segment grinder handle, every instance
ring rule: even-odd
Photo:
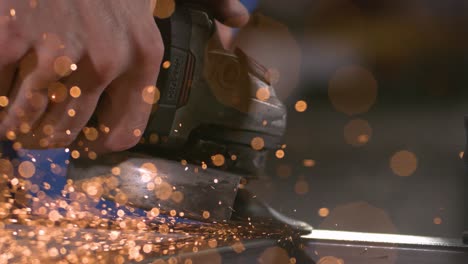
[[[159,27],[163,40],[165,48],[164,56],[156,86],[159,90],[160,94],[160,99],[157,107],[157,111],[153,112],[149,121],[145,136],[149,136],[148,133],[156,133],[160,136],[167,136],[170,134],[177,109],[183,106],[187,103],[190,93],[196,62],[195,56],[191,53],[192,27],[198,22],[194,14],[209,17],[203,21],[210,21],[210,23],[202,25],[208,30],[214,32],[214,22],[211,16],[201,8],[186,4],[179,4],[172,16],[166,19],[160,19],[155,17],[155,21]]]

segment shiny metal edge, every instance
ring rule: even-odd
[[[308,240],[329,241],[345,243],[361,243],[380,244],[408,246],[427,247],[458,248],[468,249],[468,245],[464,244],[461,238],[459,239],[434,237],[403,235],[359,232],[339,231],[314,229],[311,233],[301,236],[302,239]]]

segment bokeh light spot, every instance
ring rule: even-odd
[[[136,137],[141,137],[142,133],[143,132],[139,129],[135,129],[133,132],[133,135]]]
[[[76,111],[73,109],[69,109],[68,112],[67,112],[70,117],[74,117],[76,115]]]
[[[48,88],[48,96],[51,101],[57,103],[59,103],[64,102],[68,95],[68,92],[66,86],[63,84],[59,82],[55,82],[51,84],[50,84]]]
[[[20,126],[20,131],[21,133],[26,134],[30,132],[31,131],[31,127],[28,123],[24,122],[22,122]]]
[[[149,173],[153,175],[154,176],[156,176],[158,171],[156,165],[152,163],[148,162],[143,164],[142,163],[141,168],[142,170],[146,172],[143,173]]]
[[[97,158],[97,153],[93,151],[90,151],[88,154],[88,158],[92,160],[96,160]]]
[[[231,246],[235,253],[239,254],[245,251],[246,250],[244,244],[241,242],[236,242]]]
[[[156,3],[156,7],[154,10],[153,15],[161,19],[165,19],[170,17],[174,13],[176,6],[175,0],[158,0]]]
[[[0,96],[0,107],[7,107],[9,103],[9,101],[8,97],[4,96]]]
[[[252,23],[248,23],[237,35],[232,46],[239,47],[247,54],[254,55],[255,59],[267,68],[264,74],[265,79],[275,87],[275,92],[279,99],[283,100],[289,97],[295,90],[299,82],[303,55],[298,41],[295,35],[287,25],[271,17],[261,14],[261,12],[256,12],[250,16]]]
[[[310,159],[307,159],[303,160],[303,166],[306,167],[314,167],[316,164],[315,160]]]
[[[36,8],[38,3],[37,0],[30,0],[29,3],[30,8]]]
[[[209,240],[208,241],[208,246],[211,248],[216,248],[218,244],[216,239],[211,239]]]
[[[259,258],[258,263],[268,263],[273,264],[288,263],[290,262],[290,258],[286,250],[282,248],[278,247],[270,247],[263,251]]]
[[[296,194],[300,195],[304,195],[308,193],[309,191],[309,185],[307,181],[304,180],[300,180],[296,182],[294,189]]]
[[[331,101],[336,110],[344,113],[348,115],[354,115],[368,112],[371,107],[375,104],[377,96],[377,82],[369,71],[359,66],[352,65],[338,69],[330,81],[329,84],[328,94]]]
[[[35,164],[30,161],[25,161],[21,163],[18,168],[18,172],[22,177],[26,178],[30,178],[35,174],[36,170]]]
[[[155,217],[159,216],[160,212],[160,209],[158,208],[152,208],[149,213],[149,214],[151,217]]]
[[[355,119],[357,120],[352,120],[345,126],[344,131],[344,135],[345,141],[349,144],[353,146],[358,147],[362,146],[368,143],[372,135],[372,129],[368,122],[365,120],[359,119]]]
[[[12,147],[14,147],[12,148],[16,151],[20,151],[22,148],[22,144],[19,142],[15,142]]]
[[[433,223],[436,225],[440,225],[444,222],[443,221],[440,217],[437,217],[433,219]]]
[[[321,258],[317,264],[345,264],[344,260],[333,256],[326,256]]]
[[[270,92],[268,88],[266,87],[262,87],[258,89],[256,93],[256,98],[261,101],[267,101],[270,97]]]
[[[119,176],[121,173],[121,169],[118,167],[114,167],[111,169],[111,173],[115,176]]]
[[[117,203],[122,205],[127,203],[128,201],[128,197],[125,193],[121,192],[120,192],[115,196],[115,200]]]
[[[155,194],[157,198],[162,200],[164,201],[169,199],[170,198],[171,198],[173,191],[172,187],[169,183],[165,182],[161,182],[163,183],[157,185],[155,189]]]
[[[174,191],[171,197],[171,200],[175,202],[176,203],[180,203],[182,202],[184,198],[184,194],[183,193],[179,191],[175,191],[175,193]]]
[[[318,210],[318,214],[319,216],[324,218],[328,216],[330,212],[331,211],[327,208],[321,208]]]
[[[72,71],[71,66],[73,63],[71,59],[69,57],[65,56],[61,56],[57,58],[56,58],[54,62],[54,69],[55,73],[61,77],[65,77],[69,75]]]
[[[210,218],[210,212],[206,211],[205,210],[202,214],[203,218],[206,219]]]
[[[169,69],[171,65],[171,62],[169,61],[164,61],[162,65],[164,69]]]
[[[296,111],[301,113],[306,111],[308,106],[306,102],[302,100],[298,101],[297,101],[295,105],[295,109]]]
[[[263,149],[265,145],[265,143],[263,139],[264,138],[258,137],[256,137],[251,140],[251,147],[255,150],[259,151]]]
[[[160,92],[158,88],[154,86],[146,86],[142,92],[142,98],[145,103],[150,104],[152,105],[157,103],[159,101],[160,97]]]
[[[157,144],[159,142],[159,138],[158,134],[154,133],[153,133],[149,136],[149,140],[150,144]]]
[[[267,70],[264,77],[270,84],[275,85],[280,81],[280,74],[279,70],[274,68],[271,68]]]
[[[97,129],[93,127],[86,127],[82,129],[85,136],[88,141],[94,141],[98,139],[99,135],[99,133]]]
[[[283,159],[285,156],[285,154],[284,150],[280,149],[281,150],[277,150],[275,154],[275,156],[279,159]]]
[[[72,96],[74,98],[79,98],[81,95],[81,90],[78,86],[74,86],[70,88],[70,96]]]
[[[73,159],[78,159],[80,156],[80,152],[76,150],[72,151],[71,155]]]
[[[11,141],[15,140],[16,138],[17,137],[15,132],[13,131],[7,131],[6,134],[6,138]]]
[[[221,154],[217,154],[211,157],[213,164],[214,165],[218,167],[220,167],[224,165],[225,163],[225,157]]]
[[[53,134],[55,129],[54,128],[52,125],[48,124],[49,125],[44,125],[43,129],[42,129],[44,134],[48,136],[52,135]]]
[[[404,150],[406,151],[401,151],[394,154],[391,158],[390,162],[390,166],[392,170],[396,175],[404,177],[411,176],[416,170],[418,166],[418,160],[415,154],[409,151]]]

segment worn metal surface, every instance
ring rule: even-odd
[[[326,230],[314,230],[311,234],[303,236],[306,245],[306,250],[313,259],[319,263],[338,263],[343,260],[345,264],[364,263],[389,264],[409,263],[413,264],[440,263],[460,264],[468,262],[468,246],[462,243],[462,239],[402,235],[355,232],[336,231]]]
[[[382,244],[391,245],[401,245],[419,247],[430,247],[453,248],[458,248],[468,250],[468,245],[463,244],[462,239],[445,238],[421,236],[401,235],[358,232],[337,231],[329,230],[321,230],[315,229],[310,234],[302,236],[303,239],[314,240],[324,240],[341,242],[356,243]]]
[[[167,213],[174,209],[178,213],[183,212],[185,216],[194,219],[207,219],[205,211],[209,213],[209,219],[220,221],[230,219],[240,177],[236,175],[211,169],[203,170],[197,166],[183,165],[179,162],[157,158],[151,158],[128,153],[119,153],[100,157],[96,161],[82,160],[72,162],[68,171],[68,179],[72,179],[79,186],[83,181],[92,180],[97,177],[113,178],[118,181],[117,189],[128,197],[128,204],[143,209],[150,210],[155,207]],[[106,193],[102,196],[109,199],[114,199],[116,194],[113,189]],[[119,168],[121,172],[117,176],[112,174],[112,168]],[[172,196],[175,192],[179,192],[177,197]],[[150,182],[154,184],[153,188],[149,187]]]

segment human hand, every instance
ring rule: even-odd
[[[0,96],[8,97],[8,105],[3,111],[0,126],[0,135],[11,139],[15,139],[25,147],[34,148],[58,147],[70,144],[80,133],[98,106],[96,113],[101,127],[98,141],[95,136],[87,137],[89,142],[96,150],[118,151],[133,146],[140,139],[133,134],[137,130],[144,131],[152,105],[143,103],[142,93],[150,86],[155,84],[163,53],[163,47],[160,34],[151,14],[149,0],[136,1],[118,0],[109,1],[73,0],[27,1],[5,0],[0,6],[1,19],[0,24]]]
[[[158,93],[155,86],[164,50],[161,36],[148,7],[156,4],[154,0],[135,1],[121,0],[106,1],[76,0],[52,0],[44,2],[7,0],[0,5],[0,55],[0,106],[4,106],[0,118],[0,136],[19,142],[25,148],[47,148],[68,146],[82,133],[78,141],[80,146],[96,152],[122,151],[138,143],[147,123]],[[246,22],[242,5],[235,0],[218,1],[214,0],[198,0],[202,4],[208,5],[218,17],[230,25],[241,25]],[[98,127],[85,127],[94,112],[97,117]]]
[[[234,27],[241,27],[246,25],[249,20],[249,12],[239,0],[184,0],[187,2],[197,3],[208,7],[210,11],[212,11],[218,21],[219,21],[227,26]]]

